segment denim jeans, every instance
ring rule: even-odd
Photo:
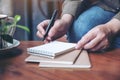
[[[73,24],[70,28],[67,34],[68,36],[68,41],[71,42],[78,42],[82,37],[83,36],[90,30],[96,26],[101,24],[105,24],[107,22],[112,19],[112,18],[115,14],[115,13],[108,11],[105,10],[97,6],[94,6],[90,8],[85,11],[79,15],[77,19],[75,20]],[[112,47],[116,47],[114,48],[119,47],[120,49],[120,36],[118,37],[116,37],[112,45]]]

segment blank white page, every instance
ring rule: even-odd
[[[56,41],[54,41],[52,42],[38,46],[33,47],[29,48],[27,48],[27,51],[31,53],[37,55],[35,54],[41,55],[54,56],[65,53],[69,51],[74,50],[76,44],[75,43],[71,43]]]

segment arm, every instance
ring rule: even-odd
[[[108,27],[114,35],[119,34],[120,32],[120,12],[115,16],[114,16],[112,20],[111,20],[107,23],[105,23],[109,26]]]

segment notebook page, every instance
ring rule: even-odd
[[[39,54],[51,56],[55,56],[63,53],[68,51],[73,50],[76,44],[72,43],[69,43],[57,41],[52,41],[54,42],[51,42],[47,44],[42,45],[29,48],[27,48],[28,53],[29,52],[32,52],[33,54],[36,53],[34,54]]]

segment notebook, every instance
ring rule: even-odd
[[[52,42],[38,46],[33,47],[29,48],[27,48],[27,50],[29,53],[30,54],[34,55],[47,57],[52,58],[53,58],[58,55],[68,52],[74,50],[76,44],[75,43],[71,43],[56,41],[54,41]]]
[[[39,67],[47,67],[45,68],[49,67],[48,68],[52,67],[53,69],[53,67],[56,68],[90,68],[91,66],[90,60],[88,55],[87,51],[85,51],[83,50],[79,56],[74,63],[75,64],[60,64],[50,63],[40,62]]]
[[[60,55],[57,57],[53,59],[43,57],[31,55],[24,60],[27,62],[40,62],[53,63],[66,64],[73,64],[75,60],[76,60],[79,55],[81,51],[82,50],[73,50],[73,51],[66,53],[62,55]]]

